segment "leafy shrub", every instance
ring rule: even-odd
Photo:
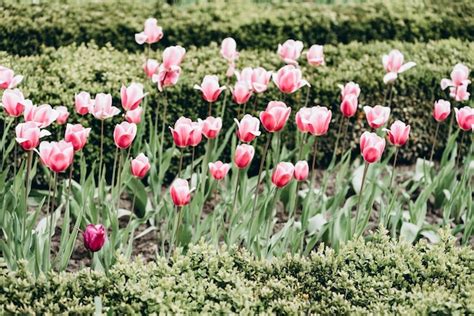
[[[339,253],[322,247],[308,258],[291,257],[270,261],[257,261],[244,252],[235,249],[218,251],[214,248],[204,244],[192,247],[187,254],[176,254],[168,261],[159,257],[156,262],[148,263],[139,260],[132,262],[121,261],[112,268],[107,275],[86,269],[72,273],[60,273],[52,272],[35,279],[23,268],[13,272],[2,267],[0,277],[0,313],[92,313],[96,308],[95,301],[100,302],[104,312],[123,314],[140,313],[242,313],[315,314],[379,313],[386,314],[468,314],[473,312],[474,289],[472,285],[474,252],[471,248],[454,246],[454,240],[445,233],[441,242],[434,245],[422,241],[414,246],[389,240],[383,233],[374,234],[371,241],[365,242],[360,239],[344,246]]]
[[[214,41],[219,41],[228,36],[233,36],[241,48],[252,48],[275,49],[276,44],[290,38],[300,39],[307,43],[333,44],[348,43],[352,41],[395,40],[415,42],[442,39],[453,37],[473,41],[474,27],[474,4],[468,1],[452,2],[443,1],[413,2],[407,1],[390,3],[384,2],[374,2],[363,4],[323,5],[311,3],[278,4],[222,3],[184,6],[169,6],[160,2],[124,2],[119,5],[112,2],[74,4],[70,3],[12,4],[0,4],[0,49],[19,54],[37,54],[41,49],[41,45],[58,47],[74,43],[83,43],[93,40],[100,46],[110,43],[117,49],[138,50],[139,46],[134,42],[134,34],[142,29],[144,20],[151,16],[157,17],[165,32],[165,36],[161,43],[165,46],[177,43],[183,46],[205,46]]]

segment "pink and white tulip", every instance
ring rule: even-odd
[[[121,149],[125,149],[129,147],[132,143],[136,135],[137,131],[137,125],[133,123],[126,122],[122,122],[122,123],[116,125],[113,133],[114,141],[117,147]]]
[[[163,32],[161,27],[157,25],[157,20],[153,18],[150,18],[145,21],[144,26],[144,31],[139,33],[135,34],[135,41],[139,44],[141,45],[145,43],[150,44],[156,43],[156,42],[160,41],[163,36]]]
[[[364,106],[364,111],[366,115],[366,118],[369,124],[373,129],[377,129],[385,125],[387,122],[389,118],[390,114],[390,109],[389,107],[385,107],[378,105],[374,106],[376,107]]]
[[[210,116],[203,121],[200,121],[202,129],[202,134],[208,139],[212,139],[216,138],[220,131],[222,127],[222,119],[219,117],[217,118]]]
[[[23,76],[19,75],[14,76],[14,71],[6,67],[2,66],[0,66],[0,89],[12,89],[16,87],[23,79]]]
[[[309,86],[309,84],[306,80],[302,79],[302,74],[300,69],[292,65],[287,65],[279,69],[277,73],[273,73],[273,80],[275,84],[279,89],[283,93],[289,94],[293,93],[305,85]]]
[[[380,160],[385,148],[385,140],[374,133],[369,132],[365,131],[361,136],[360,141],[360,150],[362,155],[364,159],[367,163],[374,163]]]
[[[235,151],[234,158],[234,162],[237,167],[237,168],[242,169],[247,168],[250,164],[254,156],[255,152],[255,150],[253,146],[246,144],[242,144],[237,146]]]
[[[85,145],[87,142],[91,129],[92,128],[85,128],[80,124],[67,124],[66,126],[65,137],[65,141],[70,142],[73,146],[74,151],[78,151],[82,149]]]
[[[417,65],[413,62],[404,63],[404,55],[398,50],[392,50],[388,55],[384,55],[382,59],[383,67],[387,73],[383,79],[385,84],[391,83],[395,81],[400,73],[402,73]]]
[[[125,111],[129,111],[134,110],[138,107],[143,99],[147,95],[143,91],[143,85],[138,83],[131,83],[127,88],[123,84],[120,91],[121,95],[121,100],[122,106]]]
[[[158,70],[160,65],[158,61],[154,59],[147,59],[143,66],[143,69],[145,73],[148,78],[152,78],[154,74],[156,74]]]
[[[145,177],[151,166],[149,162],[149,159],[142,153],[140,153],[136,158],[131,160],[131,164],[130,166],[132,175],[140,179]]]
[[[208,164],[210,173],[215,180],[222,180],[227,174],[230,169],[230,164],[226,163],[222,163],[222,161],[218,161],[213,163],[212,162]]]
[[[273,171],[271,181],[272,179],[272,182],[276,187],[281,188],[287,185],[293,178],[294,173],[295,169],[292,163],[288,162],[280,162]]]
[[[344,97],[341,103],[340,108],[340,109],[342,113],[345,117],[350,117],[354,116],[357,110],[358,106],[358,99],[356,95],[354,94],[348,94],[348,95]]]
[[[451,111],[451,109],[450,102],[442,99],[439,100],[434,103],[433,116],[434,117],[436,121],[441,122],[445,120],[449,115]]]
[[[306,54],[308,63],[312,66],[318,67],[316,66],[324,65],[324,57],[323,46],[321,45],[312,45],[309,50]]]
[[[297,126],[300,131],[304,133],[308,132],[315,136],[320,136],[326,134],[332,117],[332,112],[325,107],[316,106],[310,108],[304,107],[299,110],[296,115],[296,120]]]
[[[245,81],[238,81],[235,85],[231,90],[234,102],[240,105],[247,103],[250,98],[252,95],[252,90],[250,85]]]
[[[181,117],[175,122],[174,128],[170,127],[174,142],[177,147],[183,148],[189,146],[195,146],[201,141],[202,135],[200,136],[198,135],[202,134],[201,124],[193,122],[188,118]]]
[[[359,85],[351,81],[351,82],[346,83],[343,87],[343,85],[339,85],[339,87],[341,90],[341,101],[349,95],[354,95],[357,97],[359,97],[361,90]]]
[[[103,120],[110,118],[120,113],[120,110],[116,107],[112,105],[112,96],[109,94],[100,93],[97,94],[93,103],[89,108],[89,111],[96,119]]]
[[[408,140],[410,131],[410,126],[398,120],[391,125],[391,126],[389,130],[387,130],[388,135],[390,143],[395,146],[399,147],[404,145]]]
[[[162,64],[165,69],[169,70],[173,70],[180,66],[181,63],[184,58],[186,51],[183,47],[179,46],[171,46],[166,48],[163,52],[163,62]]]
[[[23,114],[26,102],[26,101],[22,93],[19,89],[8,89],[3,92],[2,98],[2,106],[7,114],[12,117],[18,117]]]
[[[219,86],[218,76],[214,75],[206,75],[203,79],[201,86],[197,85],[194,86],[194,89],[201,90],[202,94],[204,100],[211,103],[216,101],[221,93],[226,87],[224,86]]]
[[[470,69],[469,71],[468,67],[461,63],[457,63],[454,67],[450,75],[450,79],[445,78],[440,81],[441,89],[444,90],[448,87],[459,87],[461,86],[470,84],[471,81],[469,79]]]
[[[308,178],[309,172],[309,166],[307,162],[308,161],[299,161],[295,164],[294,171],[294,178],[298,181],[304,181]]]
[[[44,104],[39,106],[35,106],[30,102],[26,102],[24,111],[23,115],[26,122],[33,122],[37,123],[38,127],[44,128],[52,124],[58,117],[59,113],[55,110],[48,104]]]
[[[239,56],[239,54],[237,51],[237,47],[236,43],[234,39],[230,37],[228,37],[223,40],[221,44],[221,48],[220,52],[223,58],[227,60],[229,63],[233,63]]]
[[[277,132],[283,129],[289,117],[291,112],[291,108],[286,106],[285,102],[277,101],[270,101],[267,106],[265,111],[260,112],[260,120],[264,128],[269,132]]]
[[[289,39],[283,43],[278,45],[278,50],[277,52],[281,59],[287,64],[295,65],[298,64],[297,60],[298,60],[300,56],[303,49],[303,44],[301,41],[297,41],[290,39]]]
[[[261,93],[267,90],[272,74],[272,71],[267,71],[261,67],[254,68],[249,67],[245,67],[241,72],[236,72],[236,76],[238,81],[246,81],[255,93]]]
[[[127,111],[125,115],[126,122],[138,124],[140,123],[142,118],[143,108],[139,106],[136,109]]]
[[[191,190],[190,190],[188,181],[183,179],[179,178],[175,179],[170,187],[170,194],[173,202],[176,206],[181,207],[186,205],[190,203],[191,197]]]
[[[464,84],[456,87],[450,87],[450,97],[451,97],[456,101],[460,102],[469,100],[470,94],[467,90],[468,88],[468,84]]]
[[[75,109],[78,114],[83,115],[89,113],[89,110],[94,103],[91,99],[90,94],[87,92],[82,91],[78,94],[75,95]]]
[[[64,106],[57,106],[59,107],[55,107],[55,109],[58,114],[56,121],[58,125],[64,125],[67,121],[70,115],[67,108]]]
[[[15,129],[16,135],[16,140],[25,151],[29,151],[35,149],[39,144],[40,138],[51,134],[45,130],[40,130],[36,123],[32,122],[24,122],[26,123],[21,123],[17,125]]]
[[[152,75],[152,82],[156,83],[159,91],[162,92],[166,87],[170,87],[176,85],[180,77],[181,73],[181,68],[178,66],[172,68],[174,69],[167,69],[162,65],[160,65],[158,69],[158,73]]]
[[[74,156],[74,150],[73,145],[69,142],[63,140],[58,142],[48,142],[42,141],[39,147],[39,153],[41,161],[47,167],[54,172],[59,173],[63,172],[72,164]]]
[[[256,137],[260,135],[261,133],[259,130],[260,123],[259,119],[248,114],[246,114],[239,123],[238,119],[234,119],[238,127],[237,132],[237,136],[241,142],[249,142],[253,141]]]
[[[465,131],[474,131],[474,108],[468,107],[470,106],[466,106],[464,107],[459,109],[455,108],[456,121],[457,121],[459,128]]]

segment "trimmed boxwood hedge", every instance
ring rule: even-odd
[[[474,3],[470,1],[397,1],[392,3],[385,1],[373,1],[362,4],[323,5],[313,3],[273,4],[258,4],[247,2],[224,2],[183,6],[170,6],[159,1],[133,1],[117,3],[113,1],[95,2],[69,3],[43,2],[39,4],[0,4],[0,49],[22,55],[39,53],[42,45],[58,47],[74,43],[82,43],[94,40],[100,47],[110,42],[116,49],[139,50],[139,46],[134,41],[134,34],[143,28],[143,21],[150,16],[156,17],[164,28],[165,36],[160,45],[166,46],[177,43],[183,46],[207,46],[213,41],[219,41],[228,36],[233,36],[237,41],[240,48],[275,49],[276,44],[290,38],[299,39],[307,43],[331,44],[348,43],[352,41],[395,40],[414,42],[442,39],[453,37],[468,40],[474,40]]]
[[[257,261],[240,249],[219,250],[204,244],[191,247],[186,254],[175,254],[169,261],[160,257],[155,262],[146,263],[140,260],[127,262],[123,259],[106,274],[83,269],[78,272],[60,273],[52,272],[34,279],[23,266],[17,271],[9,271],[4,267],[0,268],[0,314],[93,313],[96,309],[100,312],[115,314],[141,314],[164,313],[194,314],[199,313],[222,314],[238,313],[299,314],[317,314],[332,315],[339,314],[474,314],[474,252],[471,247],[455,247],[453,238],[442,232],[442,241],[435,245],[422,241],[413,246],[403,242],[391,241],[383,232],[373,235],[371,241],[365,242],[361,239],[347,244],[339,252],[321,247],[308,258],[290,257],[268,261]]]

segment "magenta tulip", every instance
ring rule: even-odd
[[[390,83],[396,80],[399,74],[404,72],[417,65],[413,62],[408,62],[404,64],[404,57],[402,53],[398,50],[392,50],[388,55],[384,55],[382,60],[384,68],[387,73],[383,79],[384,83]]]
[[[0,66],[0,89],[12,89],[16,87],[23,79],[23,76],[19,75],[14,76],[14,71],[6,67],[2,66]]]
[[[367,120],[369,124],[373,129],[377,129],[385,125],[387,122],[389,118],[390,113],[390,109],[389,107],[385,107],[378,105],[374,106],[376,107],[364,106],[364,110],[366,117]]]
[[[324,64],[324,59],[323,46],[321,45],[312,45],[309,50],[306,54],[308,63],[312,66],[316,67]]]
[[[230,164],[226,163],[222,163],[222,161],[218,161],[213,163],[212,162],[208,164],[210,173],[215,180],[222,180],[227,174],[230,168]]]
[[[75,99],[75,109],[78,114],[83,115],[89,113],[89,109],[94,104],[93,100],[91,100],[90,94],[86,92],[81,92],[78,94],[76,94]]]
[[[123,84],[120,91],[121,95],[121,100],[122,106],[125,111],[129,111],[134,110],[138,107],[143,99],[146,95],[147,94],[143,92],[143,85],[136,83],[131,83],[131,85],[127,87],[126,88]]]
[[[147,157],[142,153],[140,153],[136,158],[131,160],[131,167],[130,165],[131,170],[131,174],[136,177],[141,179],[141,178],[145,177],[151,166],[150,165],[148,157]]]
[[[248,167],[254,156],[255,151],[253,146],[246,144],[242,144],[237,146],[235,151],[234,158],[234,162],[236,166],[240,169],[244,169],[244,168]]]
[[[300,131],[304,133],[308,132],[315,136],[320,136],[326,134],[332,117],[332,112],[325,107],[316,106],[310,108],[304,107],[299,110],[296,115],[296,120],[297,126]]]
[[[85,128],[80,124],[71,125],[73,124],[67,124],[66,126],[65,137],[65,141],[69,142],[73,145],[74,151],[78,151],[82,149],[84,147],[87,142],[91,129],[92,128]]]
[[[387,130],[388,135],[390,143],[398,147],[402,146],[408,141],[410,130],[410,126],[398,120],[391,125],[391,126],[389,130]]]
[[[271,181],[272,179],[272,182],[276,187],[281,188],[285,186],[292,180],[295,168],[294,167],[292,163],[288,162],[280,162],[273,171]]]
[[[456,121],[457,121],[459,128],[465,131],[474,131],[474,108],[468,107],[470,106],[466,106],[460,109],[455,108]]]
[[[96,252],[100,250],[104,245],[107,239],[107,233],[104,226],[100,224],[94,225],[89,223],[83,233],[83,237],[84,243],[85,248],[92,252]]]
[[[216,138],[222,127],[222,120],[219,116],[219,118],[215,118],[211,116],[208,116],[204,121],[200,121],[202,129],[202,134],[208,139],[212,139]]]
[[[113,133],[114,141],[117,147],[121,149],[125,149],[129,147],[132,143],[136,135],[137,131],[137,125],[133,123],[126,122],[122,122],[122,123],[116,125]]]
[[[261,133],[259,130],[260,121],[255,117],[252,116],[248,114],[244,115],[244,116],[240,122],[236,119],[234,119],[237,124],[238,128],[237,131],[237,135],[240,141],[245,142],[249,142],[253,141],[256,137],[260,135]]]
[[[360,142],[360,150],[362,155],[364,159],[367,163],[374,163],[378,161],[381,157],[385,148],[385,140],[374,133],[366,132],[361,135]]]
[[[282,93],[290,94],[293,93],[305,85],[309,86],[309,84],[306,80],[302,79],[302,74],[300,69],[292,65],[287,65],[279,69],[277,73],[273,73],[273,80],[276,85]]]
[[[170,187],[170,194],[173,202],[176,206],[181,207],[186,205],[190,203],[191,197],[191,192],[189,186],[188,181],[183,179],[179,178],[175,179]]]
[[[445,120],[449,115],[451,111],[451,109],[450,102],[442,99],[439,100],[434,103],[433,116],[434,117],[436,121],[441,122]]]
[[[157,20],[153,18],[150,18],[145,21],[144,26],[144,31],[140,33],[135,34],[135,41],[139,44],[141,45],[145,43],[150,44],[152,44],[158,42],[163,36],[163,32],[161,27],[157,25]]]
[[[126,122],[138,124],[140,123],[142,118],[143,108],[139,106],[135,110],[127,111],[125,115]]]
[[[19,89],[8,89],[3,92],[2,98],[2,106],[7,114],[12,117],[18,117],[23,114],[26,102],[26,101],[22,93]]]
[[[260,112],[260,119],[264,128],[269,132],[277,132],[283,129],[289,117],[291,112],[291,108],[286,106],[285,102],[277,101],[270,101],[267,106],[265,111]]]
[[[15,129],[16,135],[16,140],[25,151],[29,151],[35,149],[39,144],[40,138],[51,134],[45,130],[40,130],[37,124],[33,122],[24,122],[26,123],[21,123],[17,125]]]
[[[301,54],[303,48],[303,44],[301,41],[297,41],[290,39],[289,39],[283,43],[278,45],[278,50],[277,52],[280,57],[284,62],[288,64],[295,65],[299,62],[297,62]]]
[[[308,178],[309,170],[309,166],[307,162],[308,161],[299,161],[295,164],[294,171],[294,176],[297,181],[304,181]]]
[[[219,86],[218,77],[214,75],[206,75],[203,80],[201,84],[201,86],[197,85],[194,86],[194,89],[200,90],[202,93],[203,99],[211,103],[216,101],[221,93],[225,88],[224,86],[221,87]]]
[[[44,141],[40,143],[39,149],[39,153],[41,161],[47,167],[54,172],[59,173],[63,172],[72,164],[74,156],[74,149],[73,145],[69,142],[63,140],[58,142],[48,142]]]

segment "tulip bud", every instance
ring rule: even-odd
[[[218,77],[214,75],[206,75],[203,80],[201,84],[201,86],[197,85],[194,86],[194,89],[200,90],[202,93],[203,99],[211,103],[216,101],[221,93],[225,88],[226,87],[221,87],[219,86]]]
[[[131,171],[132,175],[138,178],[142,178],[145,177],[151,166],[150,165],[148,157],[147,157],[142,153],[140,153],[136,158],[131,161]]]
[[[307,162],[308,161],[299,161],[295,164],[294,171],[294,176],[297,181],[304,181],[308,178],[309,170],[309,166]]]
[[[273,171],[271,180],[273,184],[279,188],[281,188],[285,186],[290,182],[293,177],[294,171],[294,167],[292,163],[288,162],[280,162]]]
[[[117,147],[121,149],[125,149],[129,147],[133,141],[136,135],[137,131],[137,126],[133,123],[123,122],[121,123],[116,125],[113,136],[114,136],[114,140]]]
[[[104,245],[107,238],[107,233],[104,226],[100,224],[94,225],[89,223],[83,233],[83,237],[84,243],[85,248],[92,252],[96,252],[100,250]]]
[[[236,166],[240,169],[244,169],[244,168],[248,167],[253,158],[255,152],[254,148],[250,145],[244,144],[240,144],[242,145],[238,145],[235,151],[234,158],[234,162]]]
[[[222,163],[222,161],[218,161],[214,163],[209,163],[209,169],[212,176],[215,180],[222,180],[227,174],[230,168],[230,164],[226,163],[227,164]]]
[[[59,125],[62,125],[66,123],[68,119],[69,115],[68,109],[64,106],[59,106],[55,108],[55,109],[58,114],[56,121]]]
[[[389,131],[388,129],[388,134],[390,143],[396,146],[402,146],[407,142],[409,135],[410,130],[410,126],[398,120],[391,125],[391,127]]]
[[[77,113],[81,115],[85,115],[85,114],[89,113],[89,109],[93,104],[93,102],[90,97],[90,94],[86,92],[81,92],[78,94],[76,94],[75,99],[75,108]]]
[[[223,40],[221,44],[221,48],[220,52],[223,58],[227,60],[229,63],[233,62],[239,57],[239,53],[237,51],[236,47],[236,43],[234,39],[230,37],[228,37]]]
[[[170,194],[173,202],[176,206],[181,207],[186,205],[189,204],[191,197],[188,181],[183,179],[179,178],[175,179],[170,188]]]
[[[69,142],[73,145],[74,151],[78,151],[82,149],[85,145],[86,143],[91,130],[91,128],[85,128],[80,124],[71,125],[73,124],[67,124],[65,134],[65,141]]]
[[[222,127],[222,120],[219,116],[219,118],[215,118],[211,116],[208,116],[204,121],[200,121],[202,129],[202,132],[205,137],[209,139],[213,139],[216,138]]]
[[[324,64],[324,59],[323,46],[321,45],[312,45],[307,53],[307,59],[308,63],[312,66],[319,66]]]
[[[385,140],[377,135],[378,134],[368,132],[364,132],[361,136],[360,141],[360,150],[362,155],[364,159],[367,163],[374,163],[381,159],[385,146]]]
[[[237,131],[237,135],[240,141],[245,142],[249,142],[253,141],[256,137],[260,135],[261,133],[259,130],[260,121],[256,118],[246,113],[240,122],[235,119],[234,119],[238,127]]]
[[[247,103],[251,96],[252,96],[252,92],[251,88],[247,82],[245,81],[238,81],[232,90],[232,94],[234,102],[240,105],[243,104]]]

